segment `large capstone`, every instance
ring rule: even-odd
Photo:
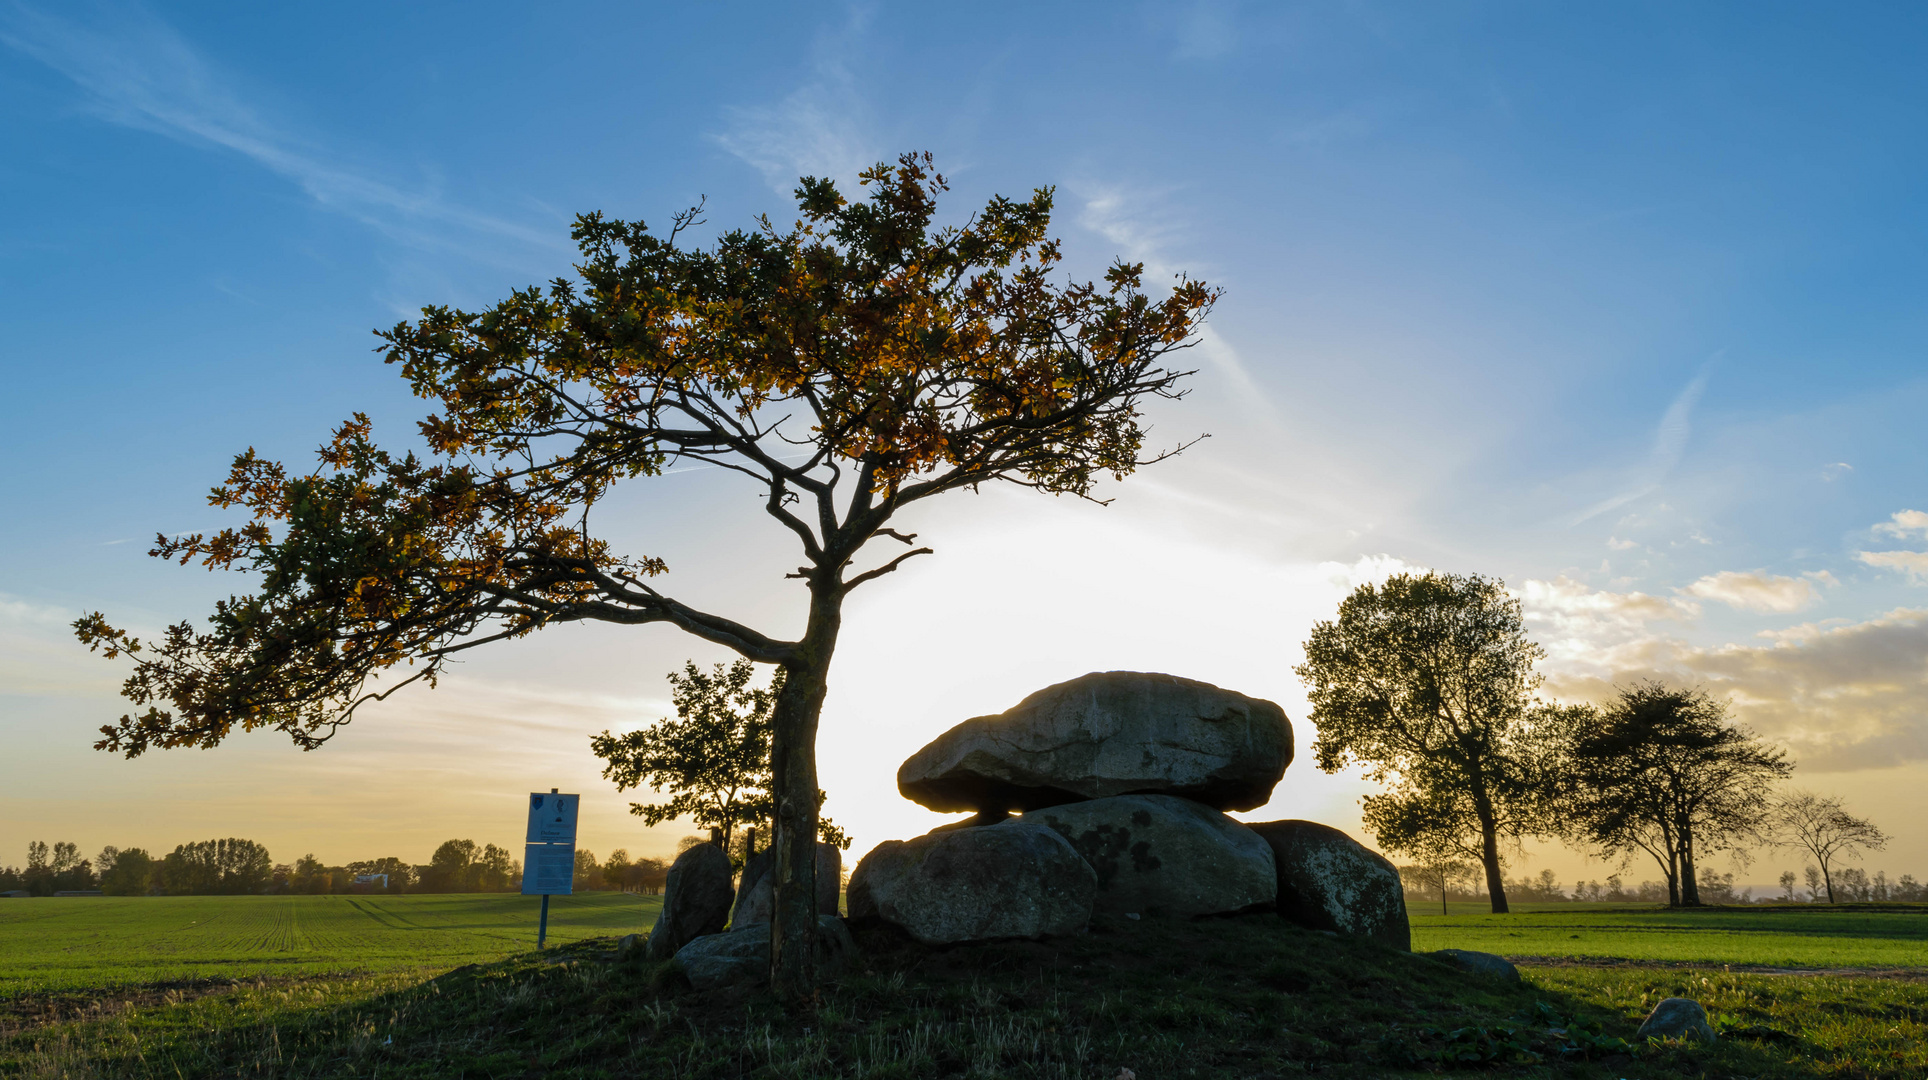
[[[730,925],[737,926],[772,921],[773,891],[774,879],[770,872],[774,865],[775,849],[769,849],[750,857],[741,873]],[[819,842],[816,848],[815,875],[816,910],[819,915],[835,916],[839,914],[839,896],[842,885],[842,853],[835,845]]]
[[[756,984],[768,980],[773,927],[768,923],[754,923],[694,939],[676,952],[674,960],[695,988],[705,990],[740,984]],[[848,930],[839,918],[818,915],[817,959],[820,972],[831,972],[855,952],[855,947]]]
[[[1410,950],[1410,932],[1402,882],[1394,865],[1337,829],[1309,821],[1289,820],[1245,824],[1271,846],[1277,871],[1279,914],[1307,928],[1368,938],[1400,950]]]
[[[1039,825],[1010,822],[981,828],[938,831],[907,841],[886,841],[864,857],[853,872],[848,891],[848,907],[852,921],[878,920],[896,925],[926,944],[1041,937],[1082,932],[1092,915],[1097,875],[1066,839],[1052,829]]]
[[[1200,682],[1161,673],[1097,672],[1038,691],[1005,713],[965,720],[910,757],[898,771],[898,788],[906,798],[939,812],[972,811],[993,815],[1133,793],[1181,796],[1220,810],[1249,810],[1265,803],[1294,755],[1290,725],[1279,705]]]
[[[1032,810],[1016,820],[1046,826],[1063,836],[1094,871],[1097,885],[1095,910],[1112,914],[1148,916],[1195,916],[1228,913],[1273,906],[1277,897],[1277,877],[1271,847],[1253,831],[1212,808],[1186,799],[1159,795],[1128,795]],[[980,830],[960,830],[960,836],[1010,827],[1002,825]]]
[[[649,937],[645,953],[650,960],[668,960],[693,939],[722,931],[729,917],[733,895],[732,881],[733,873],[729,858],[717,845],[705,842],[693,846],[679,855],[668,872],[663,897],[663,904]]]

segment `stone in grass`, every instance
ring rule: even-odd
[[[1717,1039],[1702,1006],[1692,999],[1672,997],[1658,1003],[1636,1033],[1636,1039],[1663,1038],[1711,1043]]]
[[[1182,798],[1159,795],[1127,795],[1032,810],[1017,820],[1024,823],[1048,826],[1062,835],[1097,874],[1095,910],[1104,914],[1185,917],[1233,913],[1276,904],[1277,878],[1271,846],[1244,825],[1207,806]],[[1002,824],[985,830],[965,830],[962,834],[1008,828]]]
[[[723,929],[729,917],[733,895],[731,865],[728,857],[717,845],[705,842],[691,847],[676,859],[667,875],[662,906],[647,943],[646,954],[651,961],[669,960],[687,943],[701,936],[715,934]]]
[[[1489,953],[1469,950],[1445,949],[1430,954],[1470,973],[1497,977],[1510,982],[1519,982],[1521,978],[1517,969],[1502,957]]]
[[[1200,682],[1165,674],[1134,672],[1097,672],[1037,691],[1003,714],[973,718],[956,725],[906,760],[898,772],[899,791],[907,798],[938,811],[978,811],[978,825],[988,825],[1006,810],[1031,810],[1064,803],[1135,793],[1178,795],[1223,810],[1250,810],[1266,803],[1293,756],[1291,727],[1279,705]]]
[[[731,926],[770,922],[773,917],[773,879],[770,872],[774,865],[775,849],[766,849],[748,860],[741,875],[731,919]],[[838,907],[842,881],[841,851],[833,845],[819,842],[816,848],[815,883],[818,915],[839,915]]]
[[[675,955],[675,962],[696,989],[709,990],[732,985],[760,983],[768,979],[771,947],[771,923],[754,923],[727,932],[700,937],[683,946]],[[831,972],[855,953],[855,945],[842,920],[831,916],[819,916],[817,944],[819,971]]]
[[[1278,910],[1282,917],[1310,929],[1364,937],[1400,951],[1410,951],[1410,932],[1402,883],[1395,866],[1339,830],[1311,821],[1289,820],[1245,825],[1269,843],[1277,866]]]
[[[1097,883],[1095,872],[1063,836],[1043,825],[1011,822],[987,827],[936,831],[908,841],[887,841],[865,856],[853,873],[847,895],[851,919],[895,924],[926,945],[1042,937],[1081,932],[1090,922]]]

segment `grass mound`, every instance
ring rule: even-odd
[[[155,1008],[131,1008],[111,1018],[29,1027],[0,1040],[0,1073],[34,1076],[492,1077],[1122,1077],[1392,1076],[1470,1070],[1520,1076],[1677,1077],[1922,1076],[1928,987],[1898,980],[1826,980],[1640,971],[1530,972],[1524,986],[1469,976],[1436,960],[1304,931],[1267,915],[1179,923],[1109,922],[1073,939],[930,949],[878,930],[860,936],[859,960],[826,987],[816,1009],[789,1015],[756,990],[695,993],[669,965],[614,962],[606,940],[459,969],[425,981],[397,975],[263,983]],[[1676,993],[1702,999],[1730,1036],[1712,1048],[1630,1042],[1639,1019],[1656,1000]]]

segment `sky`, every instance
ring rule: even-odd
[[[42,4],[0,0],[0,456],[0,863],[36,839],[156,849],[218,835],[260,839],[278,859],[426,858],[446,838],[516,846],[526,791],[581,792],[583,847],[662,856],[690,827],[643,828],[587,750],[590,734],[638,727],[670,712],[668,672],[728,657],[666,627],[563,628],[473,654],[434,690],[396,696],[311,753],[268,731],[126,761],[89,746],[120,713],[124,666],[87,653],[67,625],[88,610],[143,633],[206,613],[250,580],[148,558],[151,537],[230,524],[205,498],[241,449],[299,464],[355,410],[400,445],[426,410],[375,352],[372,333],[437,304],[474,309],[572,271],[572,216],[592,210],[657,223],[704,199],[708,233],[791,214],[798,175],[853,179],[868,164],[927,149],[953,184],[943,214],[1051,186],[1069,274],[1092,278],[1117,257],[1225,287],[1191,362],[1190,396],[1151,411],[1154,444],[1211,438],[1100,493],[1107,507],[1008,488],[945,496],[907,521],[937,551],[852,595],[818,744],[826,808],[864,850],[944,821],[896,794],[896,765],[948,726],[1092,670],[1164,670],[1281,703],[1301,752],[1258,819],[1312,817],[1359,835],[1360,775],[1318,771],[1297,664],[1307,633],[1355,586],[1409,568],[1498,576],[1521,598],[1551,699],[1602,701],[1637,677],[1703,686],[1799,761],[1795,784],[1841,797],[1894,835],[1864,866],[1928,877],[1928,423],[1928,246],[1928,15],[1903,6],[1450,3],[1184,4]],[[712,469],[631,482],[605,510],[610,537],[631,554],[663,556],[675,595],[783,637],[802,629],[794,556],[748,484]],[[1539,844],[1516,854],[1511,872],[1603,879],[1615,865]],[[1800,859],[1764,849],[1737,877],[1765,883]]]

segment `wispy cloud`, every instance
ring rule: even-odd
[[[1883,552],[1858,552],[1856,556],[1861,563],[1878,568],[1896,570],[1905,574],[1915,583],[1928,583],[1928,552],[1900,550]]]
[[[1425,574],[1430,569],[1387,554],[1363,555],[1350,564],[1333,561],[1319,563],[1318,571],[1335,589],[1347,594],[1364,584],[1382,585],[1389,578],[1398,574]]]
[[[1569,527],[1578,525],[1598,515],[1625,505],[1657,489],[1677,465],[1682,457],[1689,434],[1692,411],[1702,395],[1711,374],[1711,361],[1674,399],[1661,419],[1648,458],[1633,486],[1586,509],[1568,522]]]
[[[1719,602],[1738,609],[1757,612],[1787,613],[1802,610],[1820,601],[1823,595],[1816,582],[1833,584],[1832,575],[1817,575],[1810,578],[1795,578],[1773,575],[1760,571],[1724,571],[1698,579],[1680,590],[1685,595]]]
[[[811,78],[776,104],[725,108],[728,128],[709,137],[734,156],[757,169],[775,192],[788,196],[803,175],[833,178],[849,195],[861,171],[887,157],[875,135],[871,112],[847,60],[858,47],[867,23],[867,11],[854,7],[845,25],[818,38],[813,47],[816,55]]]
[[[1826,771],[1889,767],[1899,763],[1928,759],[1928,669],[1921,661],[1928,652],[1928,610],[1899,609],[1863,622],[1807,624],[1765,634],[1768,644],[1701,647],[1672,639],[1648,637],[1598,652],[1583,674],[1578,664],[1549,678],[1549,691],[1565,699],[1607,700],[1617,686],[1648,677],[1702,685],[1732,702],[1738,717],[1771,738],[1791,745],[1804,768]]]
[[[1658,621],[1687,621],[1699,616],[1699,608],[1693,602],[1654,596],[1636,591],[1622,593],[1595,589],[1562,574],[1551,581],[1525,580],[1518,592],[1526,621],[1546,629],[1545,645],[1555,662],[1598,655],[1605,648],[1647,635],[1649,624]]]
[[[1170,281],[1183,272],[1195,277],[1207,276],[1170,254],[1170,242],[1186,233],[1172,214],[1162,210],[1165,192],[1131,192],[1117,184],[1086,186],[1081,195],[1084,201],[1078,223],[1120,248],[1126,260],[1143,263],[1152,282]],[[1250,373],[1237,349],[1207,325],[1200,331],[1197,349],[1210,367],[1229,382],[1237,402],[1269,421],[1279,423],[1279,414],[1269,395]]]
[[[1889,522],[1879,523],[1872,528],[1875,533],[1905,538],[1912,534],[1919,533],[1924,536],[1928,536],[1928,512],[1909,509],[1894,513]]]
[[[19,599],[0,592],[0,623],[31,624],[46,626],[64,625],[74,618],[75,614],[66,610]]]
[[[1858,551],[1855,557],[1859,562],[1873,567],[1898,571],[1907,575],[1911,582],[1918,584],[1928,583],[1928,552],[1906,550],[1882,551]],[[1917,534],[1928,538],[1928,512],[1910,509],[1905,509],[1892,514],[1890,520],[1873,525],[1871,532],[1878,536],[1884,535],[1904,539]]]
[[[288,124],[249,104],[233,78],[218,70],[169,24],[139,6],[62,7],[60,16],[17,3],[0,11],[0,42],[67,77],[83,93],[90,112],[108,122],[159,134],[192,145],[229,151],[291,181],[319,205],[352,218],[412,246],[450,250],[487,262],[502,262],[498,254],[469,240],[479,235],[534,248],[563,249],[560,230],[534,228],[452,204],[429,187],[411,187],[379,178],[373,170],[351,166],[325,147],[292,133]]]

